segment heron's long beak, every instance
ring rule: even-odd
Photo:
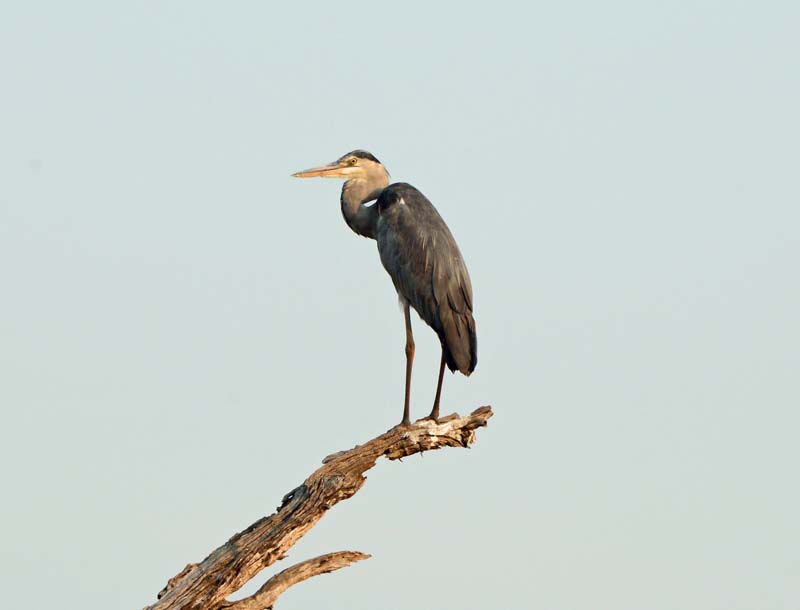
[[[337,162],[309,169],[292,174],[293,177],[304,178],[318,177],[333,178],[344,178],[348,177],[348,173],[349,167],[343,167]]]

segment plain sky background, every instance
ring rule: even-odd
[[[329,454],[376,436],[401,418],[404,359],[403,318],[373,242],[352,235],[340,216],[338,182],[293,180],[288,174],[362,147],[379,156],[396,180],[411,181],[435,203],[460,243],[474,283],[480,361],[473,377],[446,376],[443,412],[493,405],[496,415],[471,451],[449,450],[375,467],[360,494],[335,508],[269,573],[320,553],[351,548],[374,554],[370,560],[292,588],[277,604],[286,609],[796,610],[800,605],[800,400],[797,347],[800,343],[800,41],[800,9],[796,2],[610,2],[487,3],[247,2],[8,2],[0,10],[0,374],[2,497],[0,565],[4,608],[141,609],[179,571],[273,508]],[[413,416],[430,410],[439,356],[435,335],[417,317]]]

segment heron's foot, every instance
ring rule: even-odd
[[[404,418],[400,423],[390,428],[388,432],[403,430],[407,429],[407,428],[411,427],[411,423],[408,418]]]
[[[439,408],[438,399],[436,403],[435,403],[431,412],[425,419],[427,420],[431,420],[437,423],[439,422]]]

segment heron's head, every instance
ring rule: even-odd
[[[363,181],[371,184],[380,183],[384,186],[388,185],[389,174],[377,158],[369,152],[361,150],[355,150],[344,155],[334,162],[302,171],[292,174],[293,177],[304,178],[319,177]]]

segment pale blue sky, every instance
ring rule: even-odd
[[[586,610],[796,610],[800,605],[800,538],[798,345],[800,341],[800,189],[798,185],[800,10],[795,2],[611,2],[463,4],[401,3],[18,2],[0,7],[0,380],[4,604],[10,608],[138,609],[152,601],[167,579],[273,508],[329,454],[374,436],[400,419],[404,363],[402,315],[373,243],[352,235],[340,217],[337,182],[292,180],[288,174],[362,147],[375,153],[396,179],[414,183],[435,203],[458,239],[472,275],[479,337],[479,367],[471,378],[446,376],[443,412],[492,404],[497,415],[471,452],[451,450],[377,467],[358,496],[332,510],[283,563],[345,548],[369,552],[373,559],[289,590],[279,608]],[[413,416],[430,409],[439,355],[435,336],[417,318]]]

